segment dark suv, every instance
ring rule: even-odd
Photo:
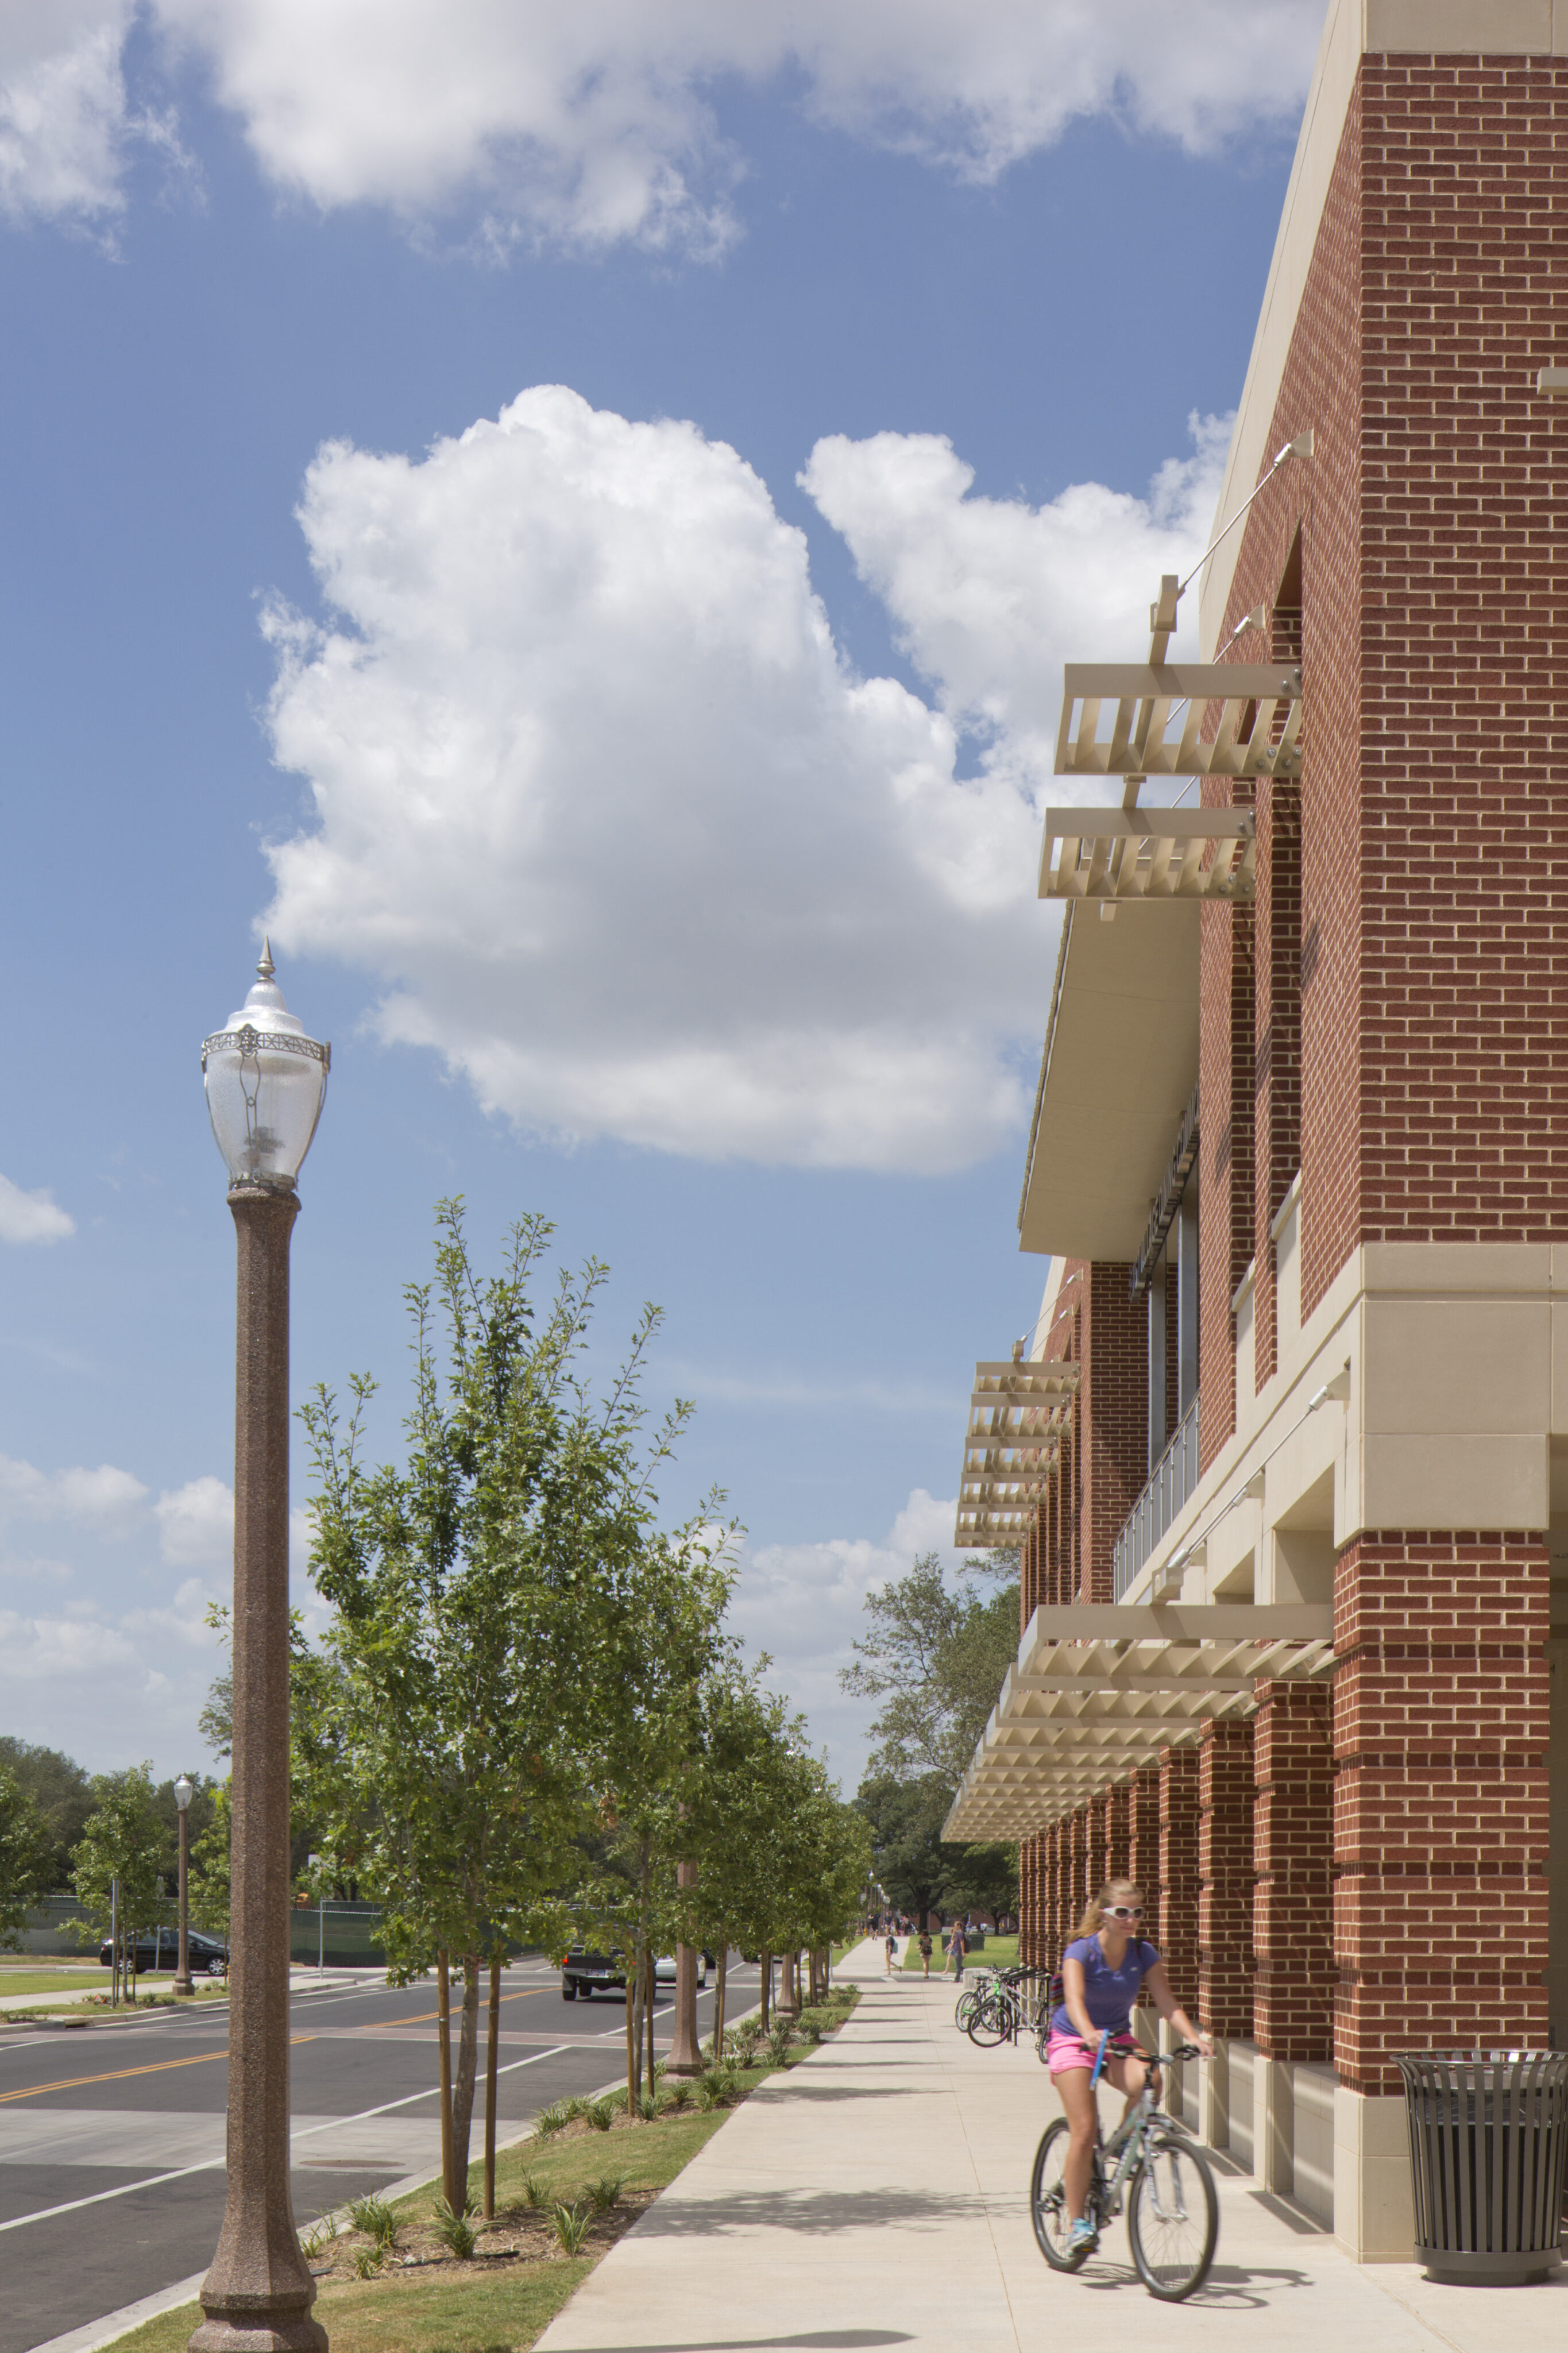
[[[164,1926],[138,1933],[135,1947],[134,1968],[137,1974],[150,1974],[158,1969],[176,1970],[178,1967],[178,1929]],[[188,1957],[192,1973],[220,1977],[226,1975],[229,1962],[226,1945],[202,1931],[187,1930]],[[100,1961],[106,1968],[113,1967],[112,1941],[106,1939],[100,1944]],[[122,1945],[122,1958],[129,1966],[130,1951]]]

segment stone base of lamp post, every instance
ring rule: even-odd
[[[205,2319],[188,2341],[190,2353],[327,2353],[327,2335],[310,2312],[317,2293],[293,2221],[289,2179],[289,1247],[299,1203],[293,1192],[237,1184],[228,1195],[238,1243],[231,1868],[232,1968],[230,1979],[226,2205],[214,2262],[199,2293]]]

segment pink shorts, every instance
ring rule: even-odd
[[[1079,2069],[1092,2071],[1097,2055],[1097,2046],[1087,2045],[1075,2031],[1053,2029],[1047,2044],[1047,2063],[1051,2075]],[[1108,2049],[1108,2058],[1121,2055],[1135,2047],[1132,2038],[1113,2036]]]

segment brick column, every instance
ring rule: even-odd
[[[1094,1898],[1106,1877],[1106,1809],[1104,1796],[1090,1799],[1087,1807],[1087,1839],[1083,1899],[1086,1904]]]
[[[1145,1905],[1144,1932],[1151,1941],[1158,1941],[1161,1876],[1160,1852],[1160,1775],[1157,1767],[1144,1767],[1134,1774],[1128,1785],[1129,1829],[1126,1876],[1142,1890]]]
[[[1080,1451],[1084,1534],[1080,1548],[1080,1591],[1076,1598],[1100,1605],[1112,1602],[1113,1543],[1148,1477],[1148,1318],[1146,1303],[1129,1299],[1130,1269],[1124,1264],[1096,1261],[1086,1271],[1081,1386],[1073,1424],[1082,1432]]]
[[[1059,1920],[1061,1883],[1063,1873],[1063,1825],[1058,1820],[1047,1834],[1047,1872],[1044,1924],[1044,1963],[1054,1968],[1059,1958],[1060,1947]]]
[[[1067,1898],[1064,1915],[1067,1938],[1071,1939],[1084,1906],[1088,1868],[1089,1833],[1089,1808],[1079,1806],[1069,1818],[1069,1855]]]
[[[1326,1683],[1260,1680],[1254,1687],[1258,1704],[1254,1731],[1255,1804],[1253,1835],[1254,2039],[1264,2056],[1284,2061],[1323,2061],[1331,2056],[1332,2031],[1332,1764],[1330,1688]]]
[[[1235,1334],[1231,1300],[1254,1253],[1254,921],[1250,904],[1210,902],[1201,909],[1200,1112],[1201,1115],[1199,1445],[1200,1465],[1206,1471],[1236,1428]],[[1204,802],[1247,801],[1250,787],[1217,778],[1205,781]]]
[[[1201,2023],[1210,2033],[1228,2039],[1249,2039],[1252,2029],[1253,1732],[1251,1720],[1213,1719],[1205,1722],[1199,1754],[1200,1830],[1199,1999]]]
[[[1127,1878],[1130,1874],[1129,1856],[1131,1786],[1125,1781],[1107,1788],[1103,1803],[1103,1838],[1107,1879]]]
[[[1300,895],[1301,786],[1297,781],[1265,781],[1258,791],[1255,1009],[1255,1241],[1257,1277],[1254,1297],[1255,1386],[1259,1391],[1278,1369],[1278,1310],[1274,1249],[1269,1231],[1300,1165]],[[1300,613],[1276,614],[1274,660],[1299,661]]]
[[[1541,2047],[1546,2032],[1549,1677],[1550,1574],[1545,1539],[1523,1535],[1398,1534],[1368,1534],[1346,1548],[1336,1569],[1333,1697],[1335,1941],[1334,2058],[1342,2083],[1368,2093],[1397,2091],[1392,2052],[1436,2047]]]
[[[1199,1755],[1194,1747],[1162,1749],[1160,1762],[1160,1909],[1158,1940],[1170,1983],[1178,2003],[1192,2015],[1198,1998],[1199,1835]]]

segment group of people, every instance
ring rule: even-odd
[[[942,1952],[951,1962],[955,1981],[962,1981],[964,1957],[969,1947],[969,1937],[974,1932],[962,1921],[954,1921],[942,1937]],[[900,1933],[913,1933],[900,1928],[889,1918],[885,1936],[886,1975],[892,1976],[898,1964],[898,1947]],[[922,1976],[929,1979],[932,1957],[935,1947],[929,1928],[922,1928],[919,1935],[918,1948],[922,1963]]]

